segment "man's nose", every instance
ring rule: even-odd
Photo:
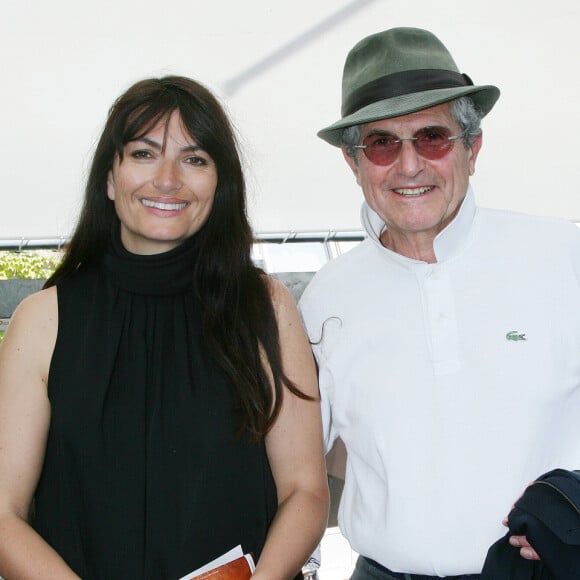
[[[415,145],[415,141],[412,139],[401,139],[401,147],[397,161],[400,172],[405,175],[412,176],[418,174],[423,169],[425,160],[418,154]]]

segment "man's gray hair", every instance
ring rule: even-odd
[[[450,101],[452,115],[462,129],[463,138],[462,139],[466,148],[472,145],[475,139],[481,132],[480,124],[483,114],[477,107],[471,98],[467,96],[463,96]],[[354,147],[360,143],[361,125],[354,125],[345,128],[342,133],[342,143],[349,157],[353,158],[356,163],[357,157],[357,149]]]

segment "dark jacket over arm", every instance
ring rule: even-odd
[[[556,469],[544,474],[528,487],[509,515],[509,532],[489,548],[482,575],[482,580],[580,580],[580,472]],[[542,561],[529,561],[520,556],[519,549],[508,544],[510,535],[525,535],[540,557]]]

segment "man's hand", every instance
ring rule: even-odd
[[[519,536],[515,535],[509,537],[509,542],[512,546],[520,548],[520,555],[524,558],[528,560],[540,560],[540,557],[527,540],[526,536]],[[501,522],[504,526],[508,527],[508,518],[506,518]]]

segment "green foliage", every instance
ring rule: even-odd
[[[50,251],[4,251],[0,252],[0,280],[12,279],[16,278],[25,279],[45,279],[49,277],[62,259],[62,252],[48,250]]]

